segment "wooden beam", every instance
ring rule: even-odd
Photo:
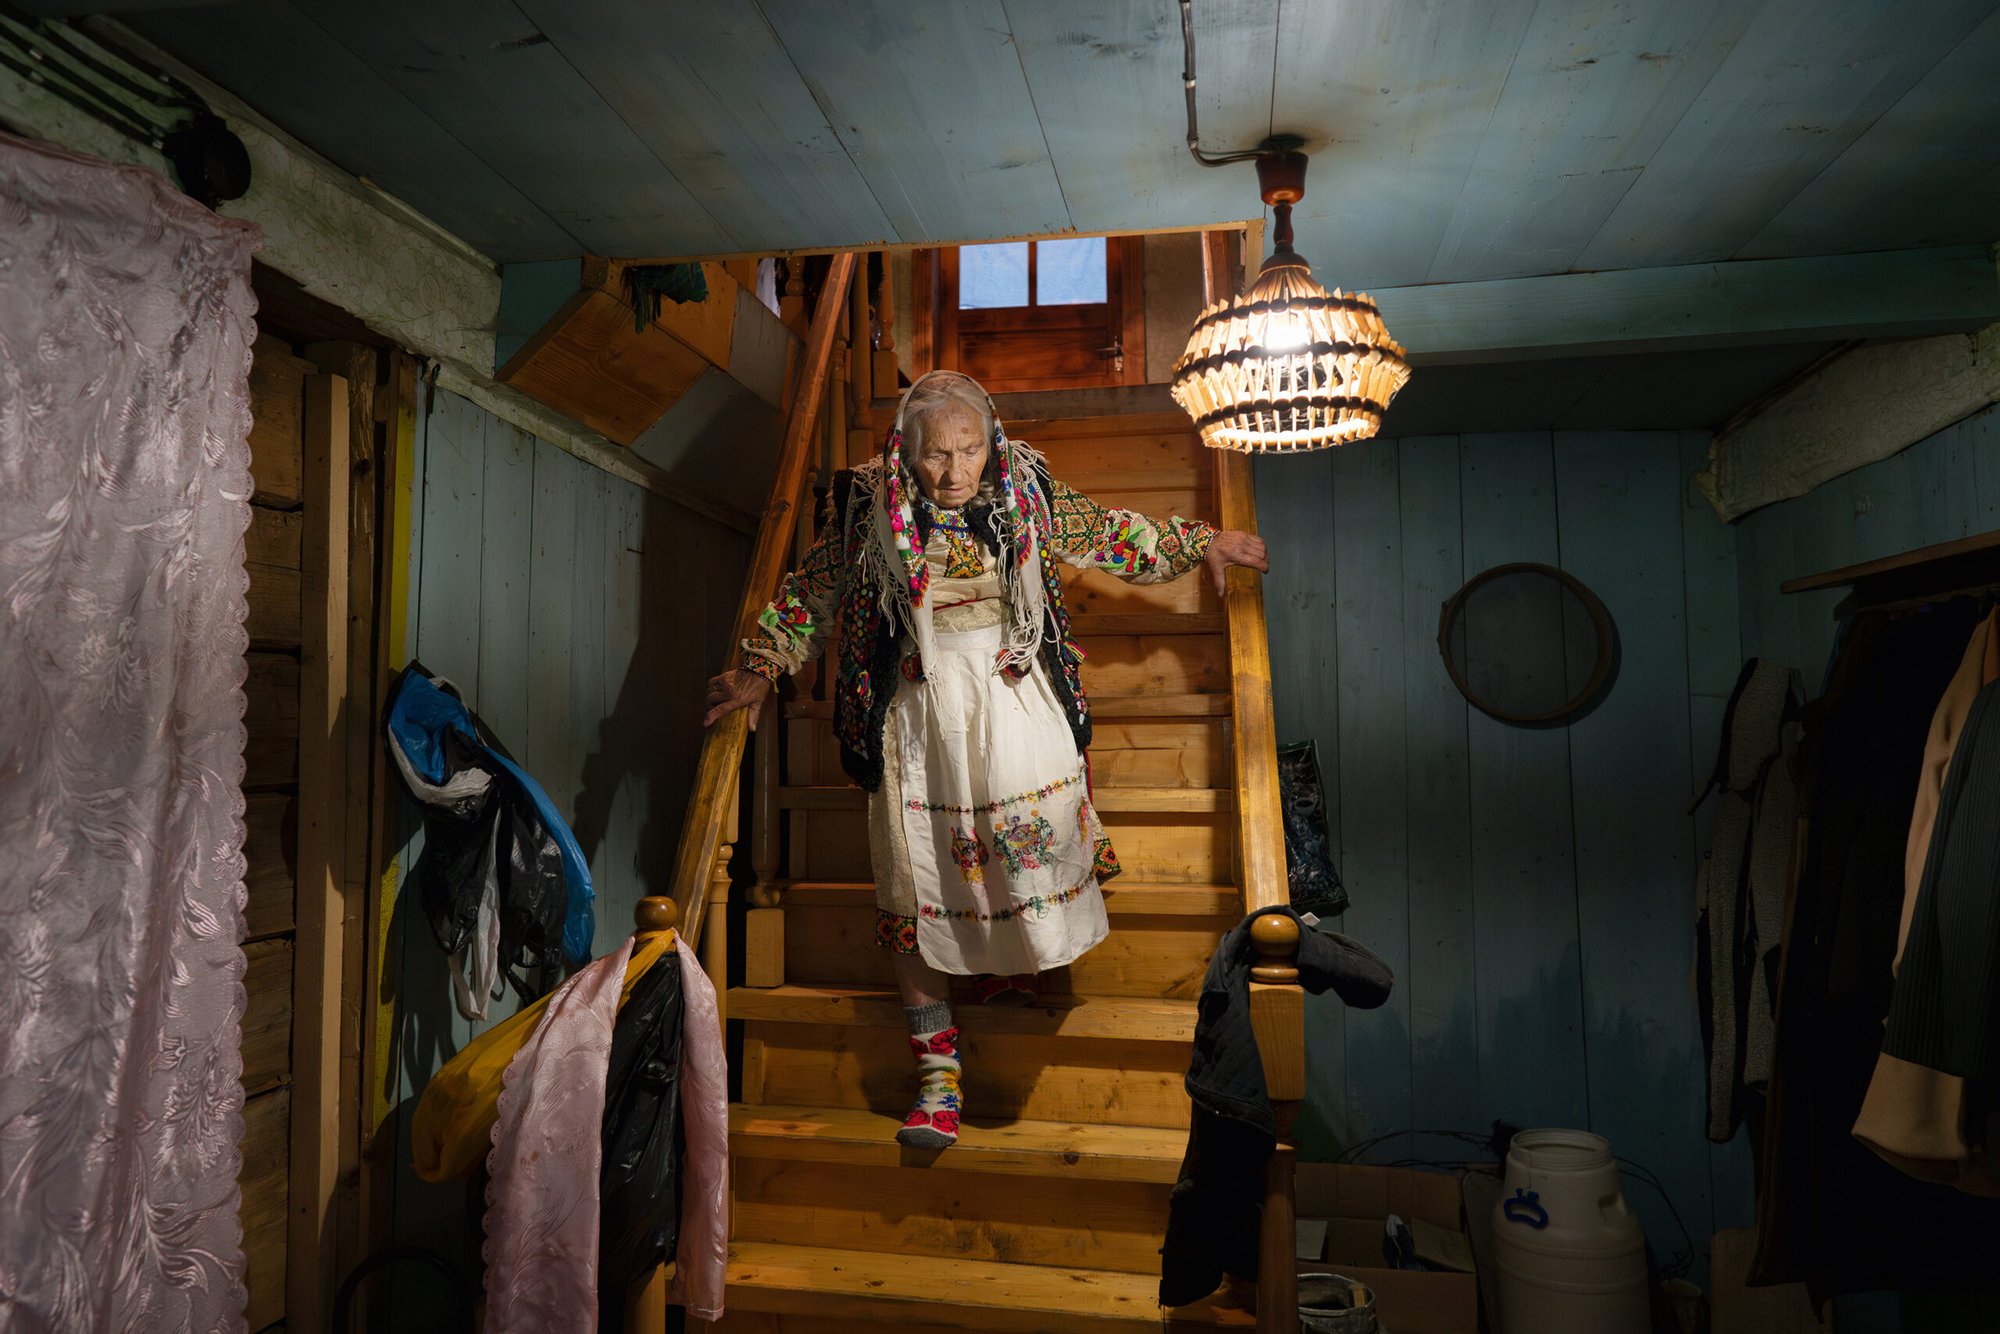
[[[1412,365],[1423,366],[1775,343],[1918,336],[1971,331],[2000,320],[2000,284],[1988,246],[1962,246],[1841,256],[1760,260],[1382,289],[1372,292],[1390,332],[1407,349]],[[1317,274],[1330,289],[1340,280],[1338,272]]]
[[[348,381],[341,375],[315,374],[305,380],[300,705],[300,785],[298,798],[296,935],[293,981],[291,1173],[287,1254],[287,1317],[290,1327],[315,1332],[322,1328],[336,1282],[333,1201],[339,1176],[341,1140],[340,1051],[346,881],[348,634],[350,483]]]
[[[1976,332],[1858,347],[1824,366],[1754,415],[1718,435],[1710,448],[1710,466],[1695,479],[1722,518],[1732,520],[1762,506],[1804,494],[1828,480],[1889,457],[2000,399],[2000,322]]]

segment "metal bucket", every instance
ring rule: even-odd
[[[1374,1295],[1367,1286],[1344,1276],[1328,1273],[1312,1273],[1298,1275],[1298,1313],[1300,1334],[1377,1334]]]

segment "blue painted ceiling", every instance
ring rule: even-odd
[[[1181,46],[1175,0],[671,0],[246,0],[179,7],[153,0],[121,18],[347,170],[378,184],[501,262],[592,253],[656,257],[1186,227],[1258,216],[1253,169],[1198,167],[1182,147]],[[1305,134],[1313,159],[1297,244],[1333,283],[1377,287],[2000,240],[2000,4],[1973,0],[1195,0],[1202,141],[1211,151],[1249,146],[1272,130]]]

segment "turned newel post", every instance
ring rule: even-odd
[[[1259,1334],[1289,1334],[1297,1329],[1297,1282],[1295,1262],[1295,1151],[1290,1138],[1299,1105],[1305,1095],[1303,992],[1298,984],[1297,958],[1300,936],[1300,924],[1288,916],[1269,914],[1252,919],[1250,934],[1257,958],[1251,970],[1250,997],[1251,1017],[1276,1123],[1277,1144],[1265,1168],[1259,1251],[1261,1256],[1257,1292]]]
[[[728,801],[728,812],[722,824],[721,834],[708,878],[707,908],[704,917],[700,947],[704,969],[715,982],[719,1017],[726,1030],[727,1013],[728,909],[732,885],[729,868],[738,834],[738,801],[732,793]]]
[[[626,1289],[624,1329],[630,1334],[664,1334],[667,1322],[666,1308],[669,1283],[675,1268],[671,1260],[653,1267]],[[649,896],[640,898],[635,908],[635,936],[674,930],[678,923],[678,910],[672,898]]]

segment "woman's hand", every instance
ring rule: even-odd
[[[1269,567],[1266,544],[1259,536],[1237,530],[1224,530],[1216,533],[1203,559],[1219,598],[1226,593],[1226,571],[1229,566],[1236,565],[1268,573]]]
[[[705,728],[738,709],[749,708],[749,730],[756,730],[762,705],[772,688],[771,681],[758,673],[739,668],[728,671],[714,677],[708,682],[706,700],[709,707],[702,722]]]

